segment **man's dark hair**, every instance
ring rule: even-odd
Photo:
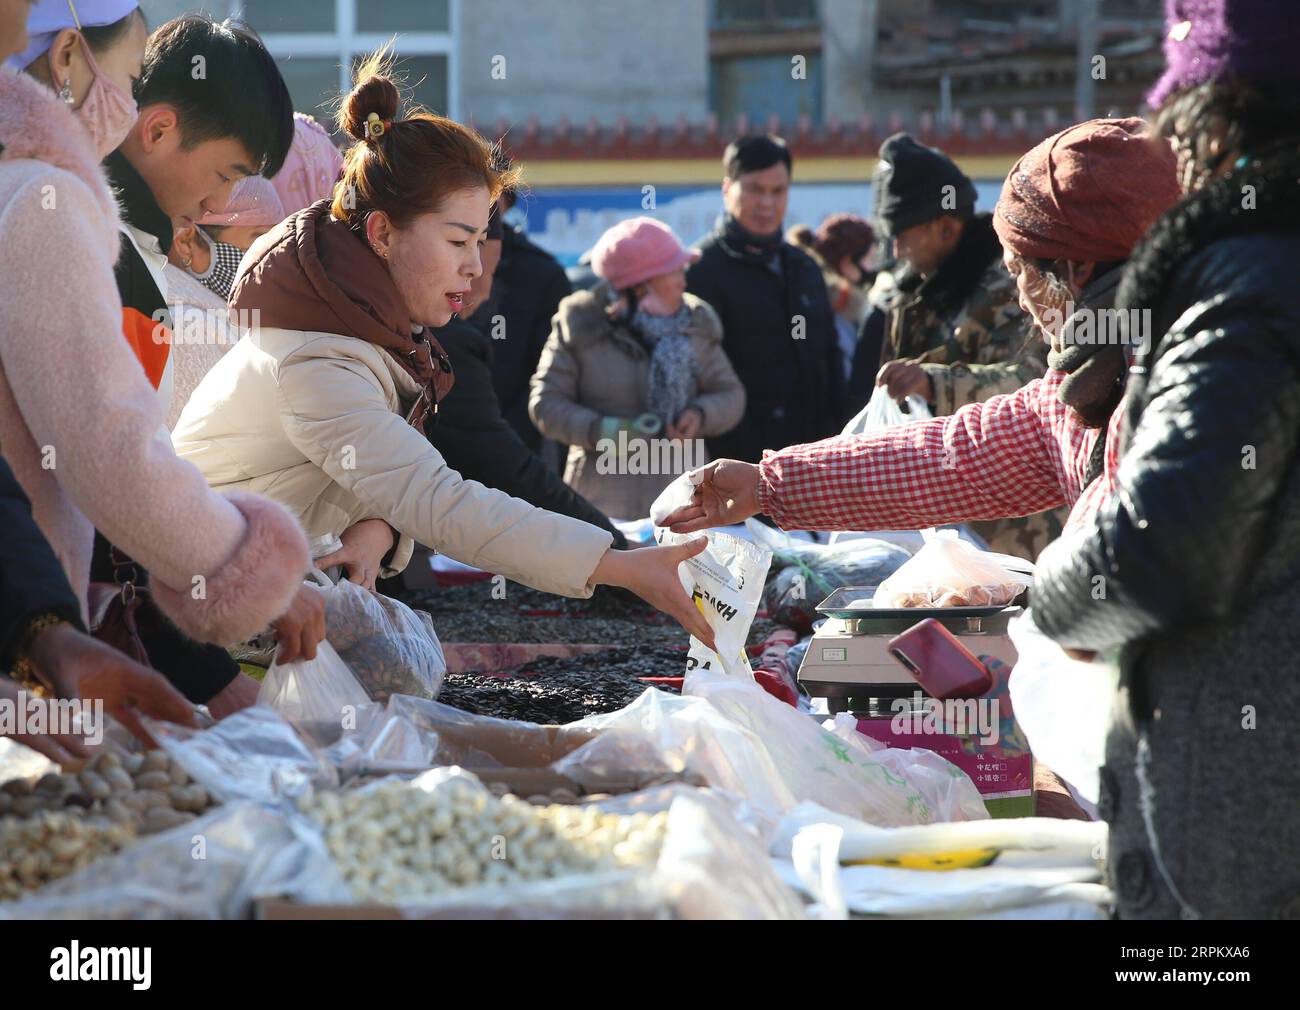
[[[745,173],[764,170],[782,162],[792,174],[792,157],[786,143],[781,137],[770,135],[748,135],[732,141],[725,150],[723,160],[726,176],[735,180]]]
[[[184,146],[189,148],[206,141],[232,137],[248,148],[258,173],[271,178],[282,166],[294,137],[292,99],[273,58],[252,28],[231,19],[219,23],[202,14],[188,14],[164,23],[150,36],[135,93],[141,109],[154,104],[169,104],[177,109]]]

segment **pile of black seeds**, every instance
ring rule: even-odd
[[[446,643],[583,643],[687,647],[689,635],[678,623],[627,592],[602,585],[589,600],[573,599],[549,594],[511,582],[505,584],[505,598],[494,598],[492,581],[480,581],[465,585],[391,593],[414,609],[429,612],[440,640]],[[749,642],[761,642],[777,625],[757,617],[752,625]]]
[[[540,723],[566,723],[624,708],[651,686],[671,690],[660,685],[647,685],[639,677],[676,677],[684,674],[686,651],[680,647],[618,647],[573,657],[542,657],[494,676],[474,673],[448,673],[437,700],[476,715]]]

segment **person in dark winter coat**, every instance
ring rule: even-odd
[[[1067,504],[1072,507],[1066,537],[1041,555],[1030,599],[1032,615],[1077,633],[1096,612],[1188,612],[1190,621],[1207,621],[1223,586],[1230,599],[1240,583],[1219,570],[1239,535],[1223,521],[1210,528],[1202,544],[1187,536],[1212,493],[1192,484],[1203,451],[1170,452],[1150,480],[1175,487],[1135,487],[1132,460],[1120,454],[1123,413],[1114,394],[1126,371],[1113,363],[1141,350],[1135,341],[1094,346],[1101,310],[1110,305],[1119,268],[1150,228],[1180,200],[1173,151],[1140,119],[1104,119],[1078,124],[1042,142],[1018,161],[1005,182],[994,216],[1022,302],[1053,349],[1048,373],[1013,392],[965,405],[949,416],[782,450],[753,465],[726,460],[703,467],[693,503],[664,519],[675,533],[738,522],[761,511],[786,530],[900,529],[1029,514]],[[1196,815],[1203,824],[1219,824],[1219,809],[1230,813],[1233,834],[1257,831],[1266,800],[1229,777],[1238,768],[1255,772],[1260,738],[1281,757],[1260,771],[1280,812],[1266,824],[1279,826],[1280,839],[1263,835],[1248,851],[1282,881],[1296,881],[1293,806],[1280,807],[1295,791],[1295,767],[1280,739],[1293,729],[1286,717],[1259,736],[1244,733],[1223,760],[1223,789],[1207,794]],[[1188,698],[1214,697],[1220,707],[1244,683],[1255,684],[1296,709],[1293,679],[1273,675],[1287,662],[1280,653],[1265,649],[1257,673],[1242,642],[1235,664],[1219,654],[1210,634],[1179,630],[1189,645],[1161,644],[1174,657],[1166,684],[1180,684],[1198,669],[1196,651],[1215,654],[1220,663],[1207,682],[1165,695],[1179,717]],[[1143,445],[1201,440],[1230,442],[1262,436],[1237,422],[1250,412],[1246,401],[1200,426],[1178,393],[1166,393],[1160,428],[1142,431]],[[1139,507],[1173,539],[1169,553],[1154,557],[1134,536],[1098,529],[1098,518]],[[1174,817],[1191,793],[1179,783],[1197,772],[1200,727],[1183,723],[1183,749],[1174,753],[1167,800]],[[1143,802],[1137,782],[1127,778],[1102,806],[1114,825],[1140,817]],[[1196,878],[1205,896],[1209,882],[1237,869],[1231,848],[1214,846]],[[1177,850],[1181,867],[1199,855],[1192,832],[1179,824],[1163,842]],[[1118,852],[1111,834],[1111,875],[1137,874],[1126,837]],[[1068,570],[1069,559],[1079,556],[1113,561],[1110,569]],[[1265,434],[1260,446],[1272,459],[1280,435]],[[1123,914],[1145,914],[1145,904],[1126,903],[1120,890]],[[1299,644],[1285,621],[1280,638],[1293,651]],[[1269,411],[1289,423],[1297,407]],[[1208,478],[1226,484],[1233,479],[1219,471]],[[1181,594],[1191,605],[1167,609]],[[1068,700],[1074,684],[1066,680],[1060,692]]]
[[[687,270],[687,290],[713,307],[723,326],[723,349],[745,388],[747,403],[743,420],[728,433],[707,439],[710,455],[757,461],[765,449],[817,440],[837,433],[842,425],[843,368],[833,314],[821,269],[804,252],[783,239],[782,224],[788,200],[793,158],[782,139],[768,136],[746,136],[729,145],[724,155],[725,176],[722,185],[725,212],[713,232],[699,244],[700,259]]]
[[[1122,649],[1121,686],[1108,739],[1100,808],[1110,824],[1108,866],[1122,917],[1300,918],[1300,768],[1294,752],[1300,708],[1295,590],[1300,578],[1300,301],[1295,268],[1300,259],[1300,26],[1291,3],[1179,0],[1168,5],[1167,71],[1148,98],[1172,140],[1187,197],[1157,222],[1132,257],[1118,295],[1119,308],[1151,306],[1153,339],[1128,374],[1117,491],[1084,524],[1049,547],[1038,562],[1032,605],[1039,626],[1064,646],[1089,651]]]
[[[609,531],[618,550],[627,547],[626,537],[597,508],[571,488],[526,445],[516,429],[506,422],[494,389],[492,363],[498,345],[471,322],[455,319],[434,333],[450,358],[456,378],[456,387],[440,405],[437,423],[428,428],[429,439],[448,463],[464,477],[498,489],[548,511],[568,515]]]
[[[561,300],[573,291],[563,266],[549,253],[533,243],[522,230],[503,221],[501,232],[501,252],[489,301],[468,320],[491,338],[491,375],[501,413],[530,451],[540,453],[544,441],[528,415],[529,386]],[[498,217],[508,211],[513,204],[513,194],[507,194],[498,202]],[[566,511],[543,505],[555,511]]]
[[[970,179],[942,151],[924,146],[903,132],[884,141],[875,178],[877,213],[890,234],[895,257],[922,281],[905,291],[890,310],[878,382],[897,398],[916,393],[932,404],[935,415],[949,414],[965,403],[982,401],[998,393],[1011,392],[1045,372],[1045,346],[1032,332],[1017,303],[1015,285],[1002,264],[1002,248],[992,226],[991,214],[974,214],[975,188]]]

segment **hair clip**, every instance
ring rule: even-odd
[[[367,138],[372,141],[377,141],[392,127],[392,120],[384,120],[380,118],[379,114],[375,112],[370,112],[367,117],[365,127]]]

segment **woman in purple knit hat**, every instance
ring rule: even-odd
[[[1120,650],[1122,679],[1102,772],[1101,809],[1110,824],[1109,873],[1122,917],[1300,918],[1300,768],[1294,750],[1300,711],[1300,624],[1295,619],[1300,572],[1300,24],[1293,0],[1171,0],[1167,7],[1166,72],[1148,96],[1159,128],[1173,143],[1185,198],[1158,220],[1131,258],[1120,289],[1118,307],[1150,307],[1149,340],[1128,374],[1117,490],[1087,524],[1050,545],[1038,561],[1032,607],[1039,626],[1064,646],[1087,651]]]

